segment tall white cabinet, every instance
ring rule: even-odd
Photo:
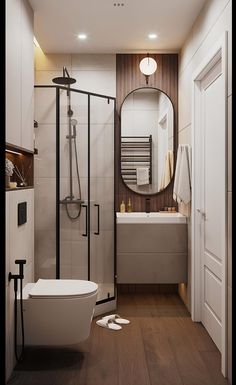
[[[27,0],[5,0],[6,8],[6,81],[5,85],[6,89],[6,142],[11,149],[19,150],[24,154],[15,156],[25,157],[27,152],[31,151],[31,157],[34,147],[33,140],[34,126],[34,122],[33,118],[34,114],[33,104],[34,86],[34,60],[33,29],[33,11]],[[5,241],[6,247],[5,262],[6,260],[5,283],[6,306],[5,310],[6,344],[6,382],[7,382],[16,363],[14,355],[14,298],[13,281],[8,282],[8,275],[10,271],[14,274],[18,274],[18,266],[14,264],[16,259],[26,259],[23,285],[34,281],[34,190],[32,185],[30,189],[19,188],[6,191],[6,198],[5,202],[6,212],[6,236]],[[18,226],[18,204],[22,202],[26,202],[27,208],[27,222]]]
[[[6,3],[6,142],[33,151],[33,106],[34,84],[34,55],[33,32],[33,11],[27,0],[7,0]]]

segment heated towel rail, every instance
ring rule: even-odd
[[[137,173],[136,171],[137,167],[148,167],[149,171],[149,183],[152,184],[152,135],[148,136],[121,136],[121,174],[125,183],[128,184],[137,184]]]

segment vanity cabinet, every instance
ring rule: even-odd
[[[143,283],[180,283],[187,282],[187,223],[156,223],[152,224],[117,224],[117,284],[126,284],[131,283],[136,284]]]

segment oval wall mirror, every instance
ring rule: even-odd
[[[124,100],[121,107],[121,152],[120,156],[121,162],[121,174],[124,182],[132,191],[142,194],[155,194],[161,191],[168,186],[173,176],[174,170],[174,111],[172,103],[167,95],[158,89],[150,87],[144,87],[135,90],[128,94]]]

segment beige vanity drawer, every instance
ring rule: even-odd
[[[180,283],[187,282],[187,253],[118,253],[117,258],[117,283],[136,283],[134,284],[143,283]]]
[[[149,252],[187,253],[187,224],[117,224],[117,253]]]

